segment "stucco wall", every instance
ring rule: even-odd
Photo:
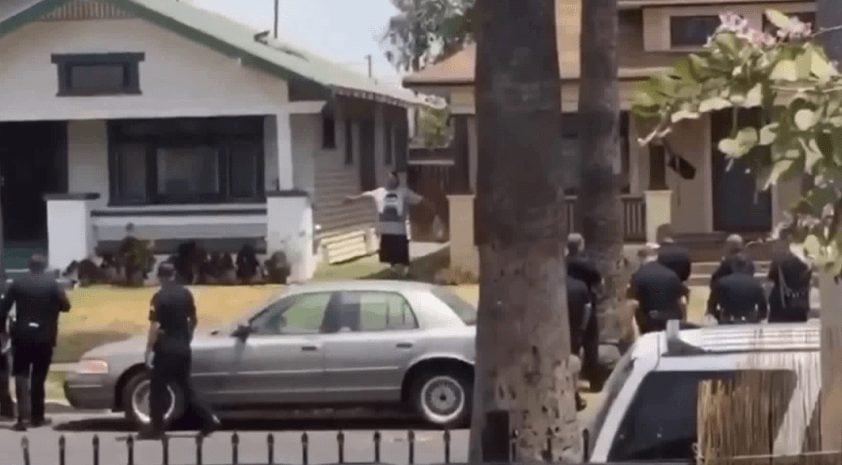
[[[0,38],[0,49],[2,53],[3,71],[0,75],[0,120],[41,120],[96,119],[139,117],[274,114],[287,100],[287,87],[284,81],[259,70],[241,65],[238,61],[141,19],[115,19],[96,21],[56,21],[31,23],[14,32]],[[107,97],[56,97],[58,88],[56,65],[51,62],[51,54],[76,53],[102,53],[106,52],[145,52],[145,61],[140,63],[140,84],[142,95]]]
[[[98,193],[101,197],[92,203],[96,207],[103,207],[108,204],[109,194],[107,126],[104,120],[82,120],[68,122],[67,130],[68,156],[68,191],[79,193]]]

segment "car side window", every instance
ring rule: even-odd
[[[675,371],[653,372],[648,375],[639,386],[634,399],[628,409],[613,441],[608,458],[611,462],[651,461],[662,460],[691,461],[695,459],[694,447],[697,442],[697,407],[700,382],[712,380],[732,380],[746,371],[729,371],[683,372]],[[796,384],[795,372],[768,370],[788,378],[787,386],[791,386],[790,393],[780,393],[787,399],[791,398]],[[779,429],[786,409],[780,412],[780,417],[772,419]]]
[[[345,330],[368,332],[394,330],[410,330],[418,328],[417,320],[411,307],[404,297],[397,293],[385,292],[343,292],[340,299],[340,309]]]
[[[321,331],[323,322],[331,299],[331,293],[313,293],[287,297],[274,303],[252,320],[251,325],[253,334],[260,335],[294,335],[317,334]]]

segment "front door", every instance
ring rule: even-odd
[[[713,153],[712,173],[714,230],[726,232],[769,232],[772,226],[772,207],[771,190],[757,191],[754,174],[748,172],[748,164],[742,160],[735,160],[729,170],[729,159],[717,149],[719,141],[730,136],[733,128],[733,120],[730,111],[714,113],[711,118],[711,130]],[[739,114],[738,121],[739,127],[760,122],[760,113],[746,111]],[[754,150],[769,150],[765,146]]]
[[[373,120],[362,120],[360,123],[360,162],[359,166],[361,187],[363,191],[374,190],[377,186],[376,162],[375,151],[375,124]]]
[[[228,355],[228,359],[220,362],[220,367],[230,373],[225,379],[220,395],[219,403],[234,407],[253,407],[263,405],[279,405],[293,403],[313,403],[322,401],[324,378],[324,357],[321,331],[330,299],[331,293],[315,293],[286,297],[271,305],[250,322],[251,332],[244,340],[237,340]]]

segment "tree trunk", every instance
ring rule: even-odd
[[[566,305],[565,272],[563,257],[565,224],[563,187],[559,162],[561,93],[553,0],[480,0],[477,6],[478,33],[477,38],[476,95],[479,152],[477,216],[484,232],[478,238],[481,271],[477,347],[477,364],[470,458],[474,464],[492,457],[483,457],[480,445],[489,411],[508,411],[510,424],[519,434],[514,448],[519,462],[577,460],[579,441],[574,398],[575,385],[570,363],[570,337]]]
[[[618,17],[617,0],[583,0],[581,39],[581,71],[578,119],[582,178],[577,208],[581,213],[583,231],[589,255],[593,258],[605,281],[597,292],[597,313],[600,325],[600,339],[602,343],[618,344],[621,334],[618,311],[624,286],[623,279],[623,259],[622,209],[619,186],[613,169],[620,156],[619,133],[619,104],[617,46]]]
[[[842,315],[837,311],[842,293],[842,287],[834,281],[834,277],[822,272],[820,276],[821,328],[822,395],[821,399],[822,449],[827,450],[842,450]],[[820,29],[826,29],[842,27],[842,10],[838,0],[817,0],[817,24]],[[831,60],[842,63],[842,30],[834,30],[819,37]]]

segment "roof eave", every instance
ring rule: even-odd
[[[462,78],[440,79],[430,79],[426,80],[418,79],[404,79],[403,84],[407,87],[419,88],[428,87],[446,87],[469,86],[474,85],[474,78]],[[670,69],[667,67],[648,67],[644,68],[625,68],[620,70],[618,77],[619,80],[623,81],[647,79],[656,73]],[[563,82],[577,82],[581,77],[574,77],[562,76],[560,80]]]

